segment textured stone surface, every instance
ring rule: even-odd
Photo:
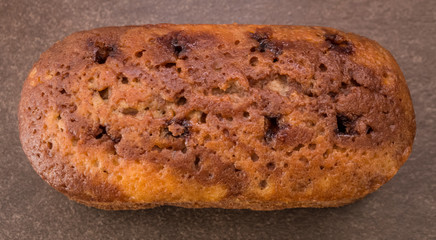
[[[435,163],[436,155],[436,84],[434,63],[436,59],[436,1],[307,1],[303,2],[291,1],[158,1],[88,1],[14,1],[0,0],[0,193],[0,239],[54,239],[101,238],[114,239],[121,238],[176,239],[180,238],[239,239],[293,238],[300,239],[436,239],[436,196],[433,191],[436,187]],[[90,208],[71,202],[40,179],[31,167],[21,149],[19,139],[16,113],[22,84],[30,69],[41,53],[56,41],[73,32],[102,26],[153,23],[161,22],[182,23],[233,23],[321,25],[349,31],[372,38],[391,51],[401,67],[408,82],[415,108],[417,125],[417,134],[412,155],[396,176],[379,190],[357,203],[337,209],[298,209],[268,212],[255,212],[246,210],[188,209],[165,207],[140,211],[108,212]]]

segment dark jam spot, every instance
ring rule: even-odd
[[[184,59],[187,56],[183,56],[188,47],[188,45],[193,43],[186,34],[185,35],[183,31],[174,31],[162,36],[157,38],[157,41],[164,46],[174,54],[176,58]]]
[[[259,44],[258,48],[259,52],[264,52],[267,50],[271,52],[276,56],[280,55],[282,53],[283,45],[284,44],[274,41],[271,39],[272,35],[270,32],[266,31],[257,31],[254,33],[250,33],[250,37],[256,40]]]
[[[192,125],[189,120],[183,119],[185,120],[177,119],[172,119],[166,123],[166,125],[164,129],[165,132],[172,137],[177,138],[183,138],[189,136],[190,132],[190,127],[191,129]]]
[[[265,134],[264,139],[268,142],[272,141],[280,130],[278,121],[280,117],[273,117],[265,116]]]
[[[349,41],[345,40],[344,37],[341,36],[337,34],[326,34],[325,37],[325,41],[326,41],[328,45],[328,49],[331,50],[341,53],[346,54],[352,54],[353,52],[353,44]]]

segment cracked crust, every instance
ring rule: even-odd
[[[258,210],[270,210],[297,207],[330,207],[348,204],[374,191],[394,176],[410,154],[415,132],[415,119],[409,92],[404,77],[392,56],[374,41],[349,33],[322,27],[239,25],[179,25],[162,24],[103,28],[72,34],[43,53],[24,83],[19,111],[20,135],[23,148],[36,172],[53,187],[77,202],[103,209],[138,209],[166,205],[190,207],[248,208]]]

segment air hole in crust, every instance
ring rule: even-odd
[[[143,55],[143,53],[144,49],[143,51],[139,51],[135,53],[135,55],[137,58],[141,58]]]
[[[268,170],[272,170],[271,171],[275,169],[275,163],[273,162],[269,162],[266,166]]]
[[[53,145],[52,142],[48,142],[47,145],[48,148],[51,149],[52,149]]]
[[[200,118],[200,122],[202,123],[206,123],[207,114],[203,112],[202,113]]]
[[[237,45],[239,45],[240,41],[238,40],[236,40],[234,44]]]
[[[111,137],[111,139],[114,143],[115,144],[119,143],[121,140],[121,136],[119,137],[114,137],[116,138]]]
[[[218,120],[222,121],[223,119],[223,118],[222,114],[218,113],[217,115],[216,113],[216,118],[217,116]]]
[[[96,52],[95,53],[94,61],[99,64],[104,64],[112,51],[113,51],[113,49],[112,47],[104,46],[97,46],[98,48]],[[103,44],[98,44],[101,45]]]
[[[300,163],[301,162],[306,165],[310,162],[309,161],[306,157],[302,156],[304,157],[300,157],[299,161],[300,159]]]
[[[337,93],[333,92],[329,92],[328,94],[331,98],[335,98],[337,95]],[[326,116],[327,116],[327,115],[326,114]]]
[[[326,159],[328,158],[330,154],[330,150],[328,150],[326,151],[322,154],[322,156],[325,160]]]
[[[323,64],[321,63],[319,66],[320,71],[323,72],[327,71],[327,67]]]
[[[194,166],[197,171],[200,170],[200,160],[201,160],[199,156],[197,155],[196,154],[194,162]]]
[[[211,91],[212,95],[221,95],[225,93],[226,92],[217,87],[214,88],[213,87]]]
[[[177,57],[178,57],[181,52],[183,51],[183,47],[182,46],[173,44],[174,48],[174,52]]]
[[[252,66],[256,66],[258,63],[258,58],[256,57],[252,57],[250,60],[250,65]]]
[[[243,115],[245,118],[251,117],[250,116],[249,112],[244,112]]]
[[[340,115],[340,114],[336,116],[337,122],[337,126],[336,133],[339,135],[350,135],[355,134],[355,132],[353,126],[354,125],[352,119],[351,119],[344,115]]]
[[[120,80],[122,84],[128,84],[128,82],[129,82],[127,77],[121,73],[119,74],[118,74],[117,78]]]
[[[204,142],[207,142],[211,140],[211,138],[209,134],[207,134],[204,138]]]
[[[162,150],[159,146],[155,145],[152,147],[152,151],[154,151],[161,152]]]
[[[314,143],[310,144],[309,143],[308,148],[311,150],[315,150],[316,148],[316,144],[312,144]]]
[[[272,141],[280,129],[279,128],[279,121],[278,123],[279,117],[273,117],[265,116],[265,134],[264,138],[266,142],[268,142]]]
[[[100,91],[98,91],[100,96],[103,100],[107,100],[109,96],[109,89],[108,87]]]
[[[186,98],[182,96],[182,97],[179,98],[176,103],[178,106],[183,105],[185,105],[187,101],[187,99]]]
[[[134,116],[138,113],[138,109],[134,108],[130,108],[130,107],[128,108],[124,108],[122,111],[123,114],[125,115],[129,115]]]
[[[107,135],[106,127],[101,125],[99,127],[98,134],[94,137],[97,139],[101,139],[106,133]]]
[[[296,146],[293,150],[294,151],[298,151],[303,147],[305,146],[302,144],[300,144]]]
[[[259,160],[259,156],[255,153],[252,153],[250,156],[251,160],[254,162],[258,161]]]
[[[342,36],[337,34],[326,34],[325,36],[325,40],[327,43],[329,51],[330,50],[336,51],[336,52],[344,54],[352,54],[354,50],[354,46],[352,43],[352,42],[345,40],[346,39]]]
[[[351,78],[350,81],[352,85],[358,87],[362,85],[360,84],[353,78]]]
[[[167,62],[164,66],[167,68],[171,68],[176,66],[176,63],[172,62],[168,63]]]
[[[230,134],[228,129],[224,129],[223,132],[223,134],[227,137],[229,137]]]
[[[267,186],[267,181],[266,180],[262,180],[259,182],[259,186],[261,190],[265,189]]]

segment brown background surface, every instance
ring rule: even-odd
[[[436,1],[340,1],[193,1],[88,1],[18,1],[0,0],[0,209],[0,239],[224,239],[436,239],[436,167]],[[292,209],[280,211],[262,212],[243,210],[202,209],[187,209],[172,207],[162,207],[150,210],[110,212],[90,208],[74,203],[47,185],[32,169],[21,148],[18,136],[17,109],[22,84],[33,64],[42,52],[58,40],[73,32],[102,26],[143,24],[160,22],[181,23],[234,23],[314,25],[329,26],[363,35],[378,41],[394,55],[402,69],[409,85],[415,108],[417,125],[417,134],[412,155],[396,176],[378,191],[352,205],[335,209]]]

